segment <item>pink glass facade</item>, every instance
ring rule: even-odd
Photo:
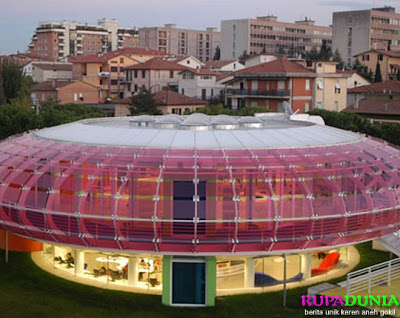
[[[360,142],[331,146],[278,149],[207,150],[185,149],[159,149],[93,146],[50,141],[25,134],[0,142],[0,227],[10,232],[34,239],[91,248],[173,254],[268,253],[314,249],[354,243],[379,237],[397,231],[400,226],[399,202],[400,198],[400,150],[381,141],[363,137]],[[194,217],[186,220],[174,218],[174,203],[173,184],[176,180],[193,182]],[[198,197],[198,184],[205,182],[205,202]],[[204,205],[205,218],[198,217],[200,201]]]

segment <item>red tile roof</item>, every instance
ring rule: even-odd
[[[34,91],[52,91],[57,89],[71,84],[75,82],[76,81],[46,81],[34,85],[33,90]]]
[[[205,63],[205,67],[209,69],[218,69],[222,68],[222,67],[230,64],[235,62],[239,62],[236,60],[210,60]]]
[[[270,62],[260,64],[240,70],[234,73],[235,75],[244,74],[242,75],[249,74],[292,74],[305,75],[309,76],[315,74],[315,73],[303,67],[298,64],[288,60],[285,58],[279,58]]]
[[[156,102],[157,106],[188,105],[206,105],[208,101],[201,100],[196,98],[183,95],[175,92],[168,88],[164,88],[163,90],[154,94],[154,99]],[[131,105],[131,97],[121,99],[113,101],[116,104],[122,104]]]
[[[388,115],[400,115],[400,100],[394,100],[372,99],[363,99],[358,102],[358,106],[356,109],[354,104],[343,110],[345,112],[350,112],[362,114]]]
[[[127,67],[126,66],[126,70],[184,70],[188,69],[188,68],[176,63],[177,62],[171,62],[161,58],[153,58],[143,63],[141,63]]]
[[[72,64],[68,64],[64,63],[63,64],[55,63],[33,63],[33,66],[40,68],[43,70],[47,70],[66,71],[72,71]]]
[[[370,50],[360,53],[354,56],[359,56],[368,53],[373,52],[391,57],[399,57],[400,59],[400,52],[389,51],[385,50],[377,50],[374,49]]]
[[[154,98],[157,104],[157,105],[161,106],[180,105],[206,105],[208,101],[201,100],[197,98],[186,96],[175,92],[169,89],[163,89],[163,90],[159,92],[154,95]]]
[[[203,75],[216,76],[219,74],[217,73],[207,69],[196,69],[188,68],[179,73],[182,73],[186,71],[197,75]]]
[[[154,56],[163,56],[167,54],[154,50],[149,50],[142,48],[126,48],[118,50],[102,54],[96,54],[84,56],[76,56],[72,55],[68,57],[68,60],[74,63],[106,63],[109,59],[114,58],[120,55],[127,55],[127,56],[131,55]]]
[[[361,86],[349,89],[348,88],[348,93],[354,93],[375,94],[386,94],[384,93],[400,94],[400,81],[394,80],[389,80],[381,82],[380,82],[368,85]]]

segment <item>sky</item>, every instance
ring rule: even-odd
[[[340,1],[328,0],[193,0],[69,0],[0,0],[0,55],[26,51],[34,31],[40,21],[59,21],[66,20],[96,24],[99,18],[116,18],[119,22],[119,26],[133,27],[156,26],[162,26],[167,23],[174,23],[183,28],[203,29],[207,27],[215,27],[220,28],[220,21],[229,19],[250,18],[272,14],[278,17],[278,21],[291,22],[307,17],[315,20],[316,24],[328,26],[332,23],[332,12],[338,11],[359,10],[388,5],[395,7],[400,14],[400,0],[344,0]]]

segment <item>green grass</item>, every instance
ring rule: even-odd
[[[287,297],[289,309],[285,312],[282,308],[282,291],[262,294],[250,294],[217,298],[216,306],[211,308],[186,308],[166,307],[161,304],[161,296],[137,294],[100,289],[79,284],[56,277],[38,268],[32,261],[29,253],[10,253],[9,263],[5,265],[4,256],[4,251],[0,251],[0,317],[42,317],[97,317],[133,317],[137,318],[170,317],[178,318],[217,317],[231,318],[236,317],[303,317],[304,311],[301,306],[300,296],[306,293],[308,287],[304,287],[288,290]],[[357,268],[361,268],[385,261],[389,259],[389,253],[372,250],[370,242],[356,245],[361,255],[361,261]],[[345,277],[330,281],[333,282],[343,281]]]

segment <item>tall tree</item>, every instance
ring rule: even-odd
[[[342,57],[338,49],[336,49],[333,55],[333,61],[337,62],[336,68],[340,70],[342,70],[343,69],[345,65]]]
[[[323,40],[322,45],[320,49],[319,56],[319,60],[322,60],[327,61],[331,59],[333,57],[332,50],[327,44],[327,41],[325,40]]]
[[[319,59],[319,53],[317,49],[315,48],[317,47],[313,47],[310,51],[306,53],[305,59],[309,61],[314,61]]]
[[[286,54],[286,52],[282,45],[278,45],[276,49],[276,53],[281,56],[287,55]]]
[[[221,51],[219,46],[217,46],[215,50],[215,51],[214,55],[213,60],[220,60],[221,56]]]
[[[245,60],[249,57],[250,57],[250,56],[247,51],[248,50],[244,50],[241,55],[240,55],[238,59],[240,60],[238,61],[242,64],[245,64]]]
[[[23,72],[19,66],[11,61],[7,60],[2,60],[4,61],[0,64],[1,68],[0,70],[2,75],[2,85],[5,102],[7,103],[14,99],[21,97],[21,89],[23,85],[24,77],[25,77]]]
[[[129,108],[131,115],[145,114],[152,115],[156,115],[161,114],[161,111],[157,109],[157,106],[154,98],[154,94],[151,92],[151,88],[149,89],[144,86],[142,86],[139,90],[137,95],[132,96],[131,101],[131,105],[133,105]]]
[[[380,82],[382,82],[382,76],[380,64],[381,63],[377,62],[376,67],[375,73],[374,80],[375,83]]]

